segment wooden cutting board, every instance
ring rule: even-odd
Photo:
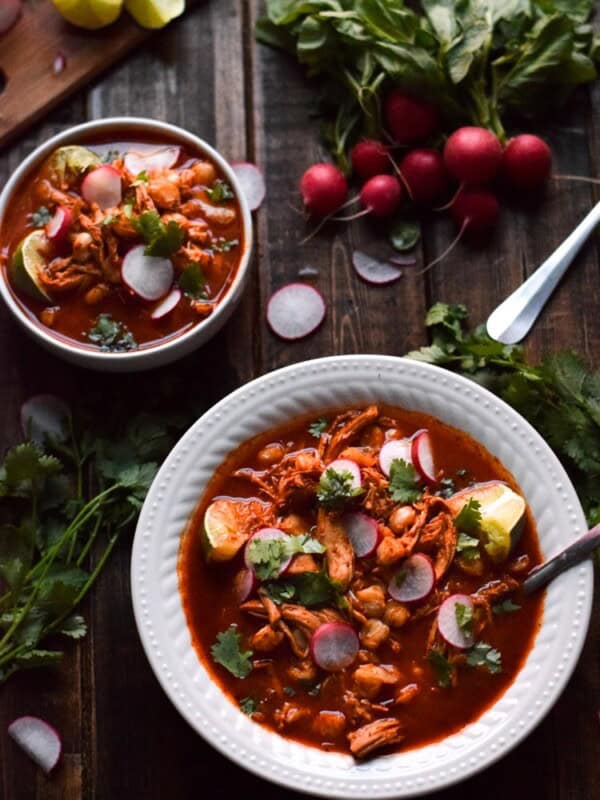
[[[4,82],[4,88],[0,95],[0,148],[27,126],[59,103],[69,94],[115,62],[131,49],[153,33],[138,26],[125,11],[112,26],[96,31],[88,31],[74,27],[64,20],[49,0],[30,0],[25,4],[22,16],[9,32],[0,38],[0,87]],[[58,53],[65,57],[65,68],[60,72],[54,73],[53,66]]]

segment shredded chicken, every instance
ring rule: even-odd
[[[399,743],[404,739],[402,724],[396,718],[387,718],[373,721],[348,734],[348,739],[351,752],[358,759],[366,757],[376,750]]]

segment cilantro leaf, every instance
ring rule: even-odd
[[[493,613],[497,615],[502,615],[515,612],[521,609],[520,605],[514,603],[510,598],[506,598],[506,599],[500,602],[493,605],[492,608]]]
[[[482,504],[477,500],[471,497],[466,504],[461,509],[454,519],[454,524],[458,530],[468,534],[474,532],[479,527],[482,518],[480,510]]]
[[[245,651],[240,651],[241,635],[232,624],[226,631],[220,632],[217,636],[217,641],[211,646],[211,653],[214,661],[222,666],[237,678],[245,678],[250,674],[252,667],[251,658],[253,654],[251,650]]]
[[[210,200],[214,202],[221,202],[234,199],[235,195],[229,184],[221,179],[216,179],[212,187],[206,189],[206,193]]]
[[[31,225],[36,228],[42,228],[51,220],[52,216],[48,208],[44,206],[40,206],[37,210],[31,213],[30,217]]]
[[[131,188],[144,183],[149,183],[149,176],[147,171],[142,171],[136,176],[134,181],[130,184]]]
[[[322,554],[325,549],[321,543],[307,534],[301,534],[269,539],[256,537],[251,540],[248,545],[247,557],[255,573],[260,580],[269,580],[278,576],[282,567],[293,555],[305,553],[312,554]]]
[[[137,348],[137,344],[132,334],[124,323],[114,320],[110,314],[103,313],[99,315],[95,323],[88,333],[88,338],[92,343],[97,344],[102,351],[107,352],[123,352],[132,350]]]
[[[84,618],[79,614],[73,614],[62,622],[59,632],[63,635],[73,639],[79,639],[84,637],[87,632],[87,625]]]
[[[468,561],[472,561],[480,558],[479,539],[472,537],[462,531],[458,533],[456,551],[458,555]]]
[[[178,283],[181,290],[189,297],[195,300],[206,299],[208,295],[206,289],[206,279],[199,263],[193,262],[186,267],[180,275]]]
[[[328,427],[328,421],[324,417],[320,417],[318,420],[310,424],[308,428],[308,432],[315,438],[319,439]]]
[[[408,463],[402,459],[394,459],[391,464],[390,468],[389,485],[388,490],[394,502],[399,503],[413,503],[420,499],[422,495],[422,491],[419,487],[419,478],[413,465]]]
[[[339,602],[341,595],[340,589],[336,583],[330,579],[325,571],[315,573],[303,573],[292,576],[285,576],[285,580],[277,581],[271,581],[264,584],[264,589],[274,602],[278,604],[291,601],[306,608],[310,608],[335,604],[339,606]]]
[[[467,665],[475,667],[485,667],[491,674],[499,674],[502,670],[501,653],[490,645],[484,642],[477,642],[473,647],[468,650],[466,655]]]
[[[231,239],[217,238],[211,243],[210,247],[213,251],[218,252],[229,252],[240,244],[238,239]]]
[[[320,504],[326,508],[333,510],[337,510],[341,508],[349,501],[359,496],[363,493],[364,489],[354,487],[352,474],[348,471],[343,470],[339,471],[328,467],[321,476],[317,489],[317,498]]]
[[[150,256],[163,257],[167,258],[176,252],[183,245],[185,238],[185,229],[174,220],[170,220],[166,225],[155,211],[145,211],[138,217],[131,216],[131,222],[136,231],[140,234],[146,243],[145,254]]]
[[[241,711],[245,714],[251,717],[257,710],[258,706],[258,702],[255,697],[247,696],[239,701],[239,706]]]
[[[471,606],[460,603],[456,603],[454,607],[455,609],[455,616],[458,627],[468,636],[471,636],[473,632],[473,609]]]
[[[427,659],[431,665],[437,677],[438,685],[442,688],[447,688],[451,686],[454,672],[454,669],[448,660],[438,648],[432,648],[427,655]]]

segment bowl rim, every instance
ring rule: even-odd
[[[412,373],[431,373],[431,384],[452,382],[513,422],[522,426],[530,444],[535,442],[536,454],[540,448],[552,469],[552,477],[557,480],[569,502],[569,514],[574,532],[588,530],[583,512],[569,477],[554,452],[527,420],[490,391],[462,376],[434,365],[394,356],[361,354],[323,357],[300,362],[267,373],[234,390],[201,415],[175,445],[163,463],[149,491],[136,528],[131,557],[131,587],[135,622],[145,653],[159,683],[182,717],[211,745],[236,764],[271,782],[286,788],[326,798],[362,798],[367,790],[370,797],[384,799],[416,797],[452,786],[479,773],[505,756],[538,726],[557,701],[577,665],[588,631],[593,599],[593,569],[589,560],[561,576],[570,590],[578,589],[576,625],[567,646],[568,652],[544,693],[544,699],[520,719],[518,728],[508,741],[504,739],[478,763],[464,761],[465,771],[458,774],[454,769],[435,784],[418,784],[410,789],[399,790],[393,783],[381,784],[373,788],[369,782],[345,791],[334,784],[325,786],[313,781],[305,785],[294,778],[274,770],[267,772],[263,766],[236,749],[230,750],[227,735],[218,737],[200,722],[167,668],[155,651],[156,633],[148,617],[144,574],[147,558],[145,537],[171,470],[209,419],[227,411],[230,404],[249,399],[248,393],[265,395],[264,390],[269,384],[282,383],[294,372],[322,367],[326,372],[374,362],[378,374],[401,364]],[[447,738],[406,752],[413,754],[430,747],[437,747],[478,723],[481,717]],[[539,645],[543,630],[554,626],[544,616],[527,660]],[[212,702],[234,706],[207,672],[208,678],[218,694],[218,700],[212,697]],[[482,715],[492,711],[511,689],[512,683]],[[324,752],[294,741],[295,749]],[[271,736],[290,742],[284,737],[270,731]],[[191,643],[187,646],[201,664]],[[525,663],[515,677],[515,682],[525,668]],[[181,601],[177,579],[177,603]],[[339,753],[325,753],[327,757],[339,756]],[[399,753],[379,759],[393,759]],[[199,489],[196,503],[203,492]]]
[[[79,363],[87,361],[89,367],[103,369],[110,366],[123,368],[126,363],[133,369],[139,369],[143,360],[163,363],[176,358],[175,353],[182,348],[187,353],[194,338],[199,338],[198,347],[205,341],[204,334],[212,328],[215,332],[231,313],[231,305],[236,303],[250,267],[254,233],[251,213],[237,177],[230,164],[212,145],[192,132],[169,122],[143,117],[115,116],[86,122],[72,126],[56,134],[34,149],[15,169],[0,194],[0,236],[6,208],[25,177],[58,147],[72,143],[77,144],[83,136],[123,128],[149,133],[164,133],[170,141],[179,140],[206,154],[224,174],[233,189],[241,211],[244,234],[244,245],[234,279],[210,316],[194,324],[189,330],[173,335],[165,341],[144,345],[138,349],[120,353],[104,352],[54,334],[45,326],[32,320],[23,310],[14,295],[5,275],[0,275],[0,294],[10,312],[25,329],[43,344],[67,359],[75,357]]]

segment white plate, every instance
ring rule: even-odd
[[[243,767],[267,779],[296,790],[336,798],[405,798],[431,792],[469,777],[507,753],[536,726],[558,698],[576,664],[587,632],[593,591],[593,572],[589,561],[556,579],[547,592],[541,628],[523,669],[498,702],[473,723],[439,743],[357,764],[350,756],[306,747],[262,728],[238,710],[212,681],[192,648],[179,593],[176,567],[181,534],[211,475],[222,460],[244,440],[307,412],[333,407],[351,407],[375,401],[421,410],[473,435],[514,474],[535,515],[544,557],[550,556],[586,530],[584,516],[572,485],[553,452],[526,421],[496,397],[469,381],[436,367],[393,357],[365,355],[326,358],[297,364],[266,375],[233,392],[201,417],[176,445],[155,479],[140,516],[132,553],[132,589],[135,617],[145,651],[161,685],[180,713],[209,743]]]

